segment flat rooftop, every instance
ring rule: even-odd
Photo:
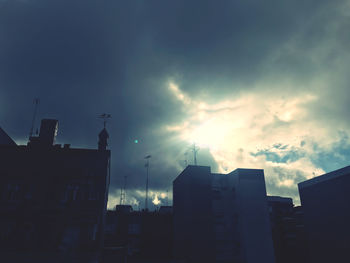
[[[346,166],[346,167],[330,172],[320,176],[315,177],[311,179],[305,181],[298,184],[298,187],[301,188],[308,187],[319,183],[334,179],[345,175],[349,175],[350,177],[350,166]]]
[[[289,197],[273,196],[267,196],[268,203],[269,202],[273,202],[288,203],[293,203],[293,199]]]

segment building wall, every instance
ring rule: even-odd
[[[265,184],[263,170],[238,169],[227,175],[210,173],[210,167],[194,166],[188,166],[175,180],[173,184],[174,216],[174,253],[181,258],[194,259],[200,256],[202,261],[190,261],[194,262],[259,262],[274,263],[274,256],[269,217],[267,205]]]
[[[213,262],[213,231],[211,207],[211,175],[209,167],[197,166],[189,166],[174,180],[173,185],[174,235],[174,258],[185,258],[190,260],[190,262]]]
[[[268,196],[268,201],[271,224],[273,241],[275,254],[275,263],[292,263],[296,262],[303,263],[308,263],[308,248],[305,236],[305,232],[302,208],[301,206],[294,207],[293,204],[292,198],[289,198],[277,196]]]
[[[166,209],[162,211],[158,210],[152,212],[146,211],[135,211],[124,209],[118,209],[122,207],[129,207],[126,205],[118,205],[116,210],[107,212],[107,225],[105,239],[106,256],[104,262],[119,262],[118,259],[121,256],[129,262],[138,262],[141,260],[147,260],[151,262],[159,260],[168,260],[172,257],[173,231],[173,219],[171,209]]]
[[[322,176],[303,182],[299,184],[299,190],[301,202],[303,208],[306,232],[310,251],[310,262],[345,262],[350,261],[349,250],[350,252],[350,211],[349,207],[350,201],[350,166],[344,168]]]
[[[32,256],[36,251],[43,255],[47,252],[51,256],[57,253],[61,255],[96,254],[102,248],[103,242],[104,213],[108,191],[110,151],[63,148],[59,146],[42,147],[20,146],[0,146],[0,157],[2,161],[0,167],[0,225],[5,227],[0,230],[1,234],[0,239],[1,249],[7,252],[13,251],[15,255],[25,254],[30,251]]]
[[[215,254],[215,262],[241,262],[243,259],[242,248],[241,248],[238,223],[238,207],[236,198],[235,187],[230,183],[228,175],[218,174],[212,174],[212,211],[214,219],[214,232]]]
[[[228,175],[233,178],[235,182],[238,208],[238,220],[240,235],[245,257],[247,263],[261,262],[262,263],[270,263],[274,262],[274,252],[271,231],[270,221],[268,211],[264,174],[263,170],[257,169],[237,169]]]

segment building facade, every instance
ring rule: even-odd
[[[314,263],[331,262],[350,262],[350,255],[349,257],[350,246],[350,166],[343,168],[311,179],[298,184],[302,208],[303,207],[306,234],[309,246],[310,262]]]
[[[211,173],[210,167],[200,166],[188,166],[173,182],[174,241],[174,256],[187,262],[259,262],[274,263],[274,253],[271,235],[271,230],[267,204],[265,183],[263,170],[253,169],[238,169],[226,175]]]
[[[275,259],[276,263],[295,263],[293,262],[306,263],[308,262],[308,247],[305,235],[305,231],[302,208],[301,206],[294,207],[292,198],[276,196],[268,196],[268,204],[271,223],[273,245],[274,243]]]
[[[104,220],[106,210],[110,172],[110,151],[106,150],[108,134],[105,130],[100,133],[99,149],[75,149],[67,145],[54,145],[58,124],[57,120],[42,120],[39,137],[30,137],[28,145],[20,146],[9,144],[0,144],[0,156],[1,160],[0,171],[0,247],[1,251],[0,262],[98,262],[100,253],[103,246]]]
[[[117,205],[115,210],[107,212],[106,220],[105,239],[105,252],[104,263],[115,262],[169,262],[172,257],[173,229],[173,220],[171,207],[167,206],[161,206],[159,210],[150,212],[145,210],[141,211],[133,211],[131,205]]]

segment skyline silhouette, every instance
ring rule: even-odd
[[[346,166],[350,157],[349,88],[349,50],[347,1],[287,1],[283,3],[272,1],[201,1],[101,1],[36,1],[3,0],[0,4],[0,125],[18,145],[27,143],[34,110],[33,99],[40,98],[33,133],[39,128],[39,119],[52,118],[61,121],[56,143],[69,144],[77,148],[94,148],[96,136],[104,123],[95,117],[105,112],[113,116],[107,125],[110,137],[109,146],[112,152],[110,207],[119,202],[124,176],[128,175],[127,203],[143,205],[146,177],[143,157],[152,154],[149,183],[150,205],[154,209],[151,199],[166,203],[166,190],[171,189],[171,182],[184,167],[184,154],[193,143],[199,146],[198,165],[210,165],[214,172],[226,173],[238,167],[261,168],[265,170],[268,194],[288,196],[298,205],[297,183],[318,175]],[[187,155],[187,163],[192,164],[192,155]]]

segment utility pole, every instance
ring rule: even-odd
[[[147,160],[145,165],[146,169],[146,189],[145,206],[145,211],[148,211],[148,192],[149,176],[149,160],[151,157],[151,155],[149,155],[144,158]]]

